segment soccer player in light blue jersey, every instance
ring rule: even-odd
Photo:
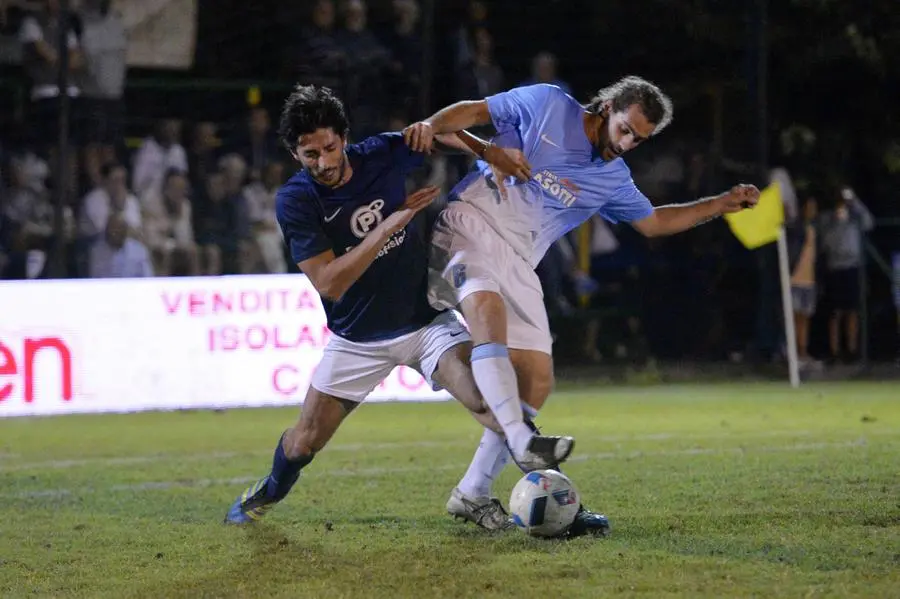
[[[497,131],[492,143],[519,153],[513,166],[501,172],[482,161],[451,191],[449,203],[435,225],[430,262],[429,298],[433,306],[458,308],[463,313],[473,339],[472,368],[478,389],[504,429],[505,437],[487,429],[466,475],[453,491],[447,506],[449,513],[483,524],[486,510],[499,509],[490,498],[491,484],[509,459],[507,444],[515,457],[533,433],[528,421],[543,405],[553,386],[551,336],[535,267],[553,242],[597,213],[610,222],[628,222],[646,237],[676,234],[726,213],[736,212],[756,204],[760,192],[753,185],[739,185],[719,195],[684,204],[654,207],[635,185],[622,155],[660,132],[672,120],[672,101],[655,85],[638,77],[627,77],[601,90],[586,107],[554,85],[543,84],[518,88],[480,100],[459,102],[404,130],[405,141],[414,151],[430,151],[434,136],[492,123]],[[608,531],[608,522],[602,515],[582,510],[569,534]]]

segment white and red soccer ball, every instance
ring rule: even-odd
[[[529,535],[539,537],[556,537],[565,533],[574,521],[580,506],[580,495],[571,480],[563,474],[554,470],[538,470],[526,474],[513,488],[509,504],[511,517],[517,526]]]

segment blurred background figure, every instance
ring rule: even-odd
[[[164,119],[157,123],[152,135],[144,139],[140,147],[134,156],[133,176],[132,189],[144,205],[149,197],[157,196],[162,192],[168,172],[173,170],[184,174],[188,173],[188,166],[187,155],[184,148],[180,143],[181,139],[182,123],[176,119]]]
[[[859,358],[859,309],[862,300],[860,281],[864,260],[863,234],[873,228],[872,215],[850,187],[842,187],[838,192],[834,209],[825,214],[822,221],[822,245],[826,270],[825,291],[828,298],[830,313],[828,328],[830,356],[831,361],[856,362]]]
[[[394,110],[401,110],[405,112],[415,114],[417,119],[426,116],[419,114],[419,100],[422,89],[423,54],[424,49],[420,33],[420,8],[417,0],[392,0],[393,21],[384,36],[384,42],[391,55],[390,76],[390,87],[394,96],[392,103]]]
[[[285,33],[281,38],[287,43],[283,53],[285,60],[282,70],[283,76],[292,81],[297,80],[309,84],[314,84],[329,87],[339,94],[343,94],[344,81],[348,69],[349,55],[339,38],[337,26],[337,12],[334,0],[315,0],[309,15],[299,15],[293,10],[287,10],[282,23]],[[294,33],[297,23],[303,23],[299,36]]]
[[[251,181],[259,181],[266,166],[280,158],[280,151],[275,133],[272,129],[270,117],[265,107],[255,106],[250,109],[244,122],[239,125],[231,139],[226,142],[222,150],[222,154],[237,154],[243,159],[248,169],[247,175]]]
[[[162,191],[153,201],[149,202],[144,212],[143,238],[151,254],[154,266],[153,270],[158,276],[181,275],[195,275],[199,272],[197,247],[194,240],[193,213],[188,177],[181,170],[171,169],[163,176]]]
[[[818,204],[815,197],[809,195],[802,204],[802,215],[787,230],[788,243],[790,250],[792,269],[790,281],[798,357],[802,368],[817,367],[821,364],[813,360],[808,353],[810,324],[816,310],[818,291],[816,284],[816,272],[818,245],[816,226],[818,215]]]
[[[31,151],[13,157],[9,163],[9,188],[4,191],[5,200],[0,204],[11,236],[9,245],[22,260],[16,278],[40,278],[43,274],[55,235],[54,224],[54,209],[47,183],[50,170],[46,162]],[[63,234],[65,243],[72,241],[74,230],[74,217],[70,208],[66,206],[63,210]]]
[[[105,228],[105,235],[92,246],[90,252],[89,270],[91,278],[153,277],[153,270],[150,255],[146,247],[139,241],[129,235],[129,226],[122,214],[117,213],[110,216]]]
[[[61,21],[59,0],[47,0],[41,4],[42,8],[24,18],[19,33],[19,39],[22,45],[22,64],[30,83],[29,136],[37,149],[46,157],[50,157],[52,164],[59,133],[59,95],[58,74],[60,66],[58,47],[61,31],[65,30],[68,53],[69,78],[66,93],[74,101],[81,91],[79,84],[84,63],[84,59],[78,39],[71,20]]]
[[[388,94],[388,76],[391,60],[391,54],[368,27],[368,6],[363,0],[346,0],[342,6],[344,28],[338,38],[340,44],[352,59],[348,63],[344,83],[344,101],[350,112],[349,118],[354,124],[351,134],[355,140],[361,140],[382,130],[386,124],[385,114],[390,101]]]
[[[97,186],[102,184],[101,165],[116,161],[116,150],[124,135],[124,109],[123,96],[125,88],[127,43],[125,27],[120,15],[111,8],[112,0],[84,0],[80,16],[82,29],[81,36],[81,46],[84,58],[83,86],[79,102],[80,132],[84,149],[84,170],[90,185]]]
[[[571,95],[572,91],[568,84],[564,81],[558,78],[557,71],[557,58],[553,53],[545,51],[537,54],[532,60],[531,77],[519,84],[523,86],[543,83],[557,86],[567,93]]]
[[[284,181],[284,164],[280,162],[271,162],[265,167],[261,181],[253,181],[244,188],[243,193],[247,203],[247,212],[252,234],[260,260],[250,266],[251,271],[261,273],[287,273],[283,239],[275,218],[275,201],[277,192]]]
[[[216,171],[221,142],[218,137],[218,129],[217,124],[209,121],[202,121],[195,124],[192,132],[190,145],[187,151],[188,157],[188,170],[192,193],[196,194],[202,190],[209,174]]]

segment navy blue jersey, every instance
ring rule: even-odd
[[[345,151],[354,172],[346,184],[333,189],[318,183],[304,169],[298,172],[277,192],[276,216],[294,261],[298,263],[332,249],[338,258],[355,247],[389,215],[403,205],[406,196],[405,181],[408,173],[422,165],[425,155],[410,151],[399,133],[385,133],[368,138],[358,144],[348,145]],[[439,313],[429,306],[426,296],[428,252],[424,238],[414,221],[392,236],[373,263],[338,301],[322,299],[329,327],[335,334],[352,341],[362,342],[389,339],[414,331],[428,324]]]

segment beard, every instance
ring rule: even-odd
[[[336,186],[340,184],[344,176],[347,160],[346,154],[342,154],[341,162],[337,166],[317,171],[310,170],[310,174],[320,183],[327,186],[332,187]]]

